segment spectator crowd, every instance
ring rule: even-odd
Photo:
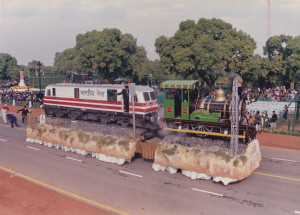
[[[41,94],[29,91],[19,92],[13,91],[9,89],[0,89],[0,99],[1,103],[12,104],[14,100],[17,103],[15,104],[28,105],[31,101],[31,105],[36,104],[38,104],[38,106],[42,105],[43,101],[43,98],[39,95]]]
[[[278,87],[274,88],[268,88],[270,89],[264,88],[263,89],[257,88],[244,88],[242,94],[242,98],[251,102],[259,100],[261,101],[280,102],[288,102],[292,101],[295,97],[297,93],[297,90],[285,89],[285,87]]]

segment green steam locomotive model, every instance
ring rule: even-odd
[[[202,98],[202,90],[199,81],[190,80],[179,81],[173,80],[163,82],[160,86],[164,91],[164,120],[168,127],[164,129],[167,130],[190,133],[194,133],[202,137],[209,135],[226,137],[230,137],[231,127],[231,120],[232,110],[231,112],[232,101],[225,98],[225,92],[221,89],[216,90],[216,95],[214,99],[206,99]],[[239,138],[246,139],[247,142],[255,138],[256,134],[255,127],[247,125],[246,106],[245,101],[241,100],[239,102]]]

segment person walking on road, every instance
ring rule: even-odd
[[[4,106],[1,111],[1,114],[3,119],[3,123],[6,124],[7,124],[7,115],[6,117],[7,113],[7,110]]]
[[[12,114],[7,114],[7,118],[10,122],[11,124],[11,128],[15,127],[14,126],[15,123],[16,127],[19,127],[17,123],[17,118]]]
[[[24,124],[26,120],[27,123],[27,117],[28,113],[30,113],[28,109],[26,107],[25,105],[24,108],[17,111],[18,114],[21,110],[22,112],[21,116],[22,114],[22,123]]]

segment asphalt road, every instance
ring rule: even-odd
[[[300,214],[300,151],[265,147],[261,147],[262,155],[262,161],[258,170],[245,180],[225,186],[211,181],[189,179],[178,172],[172,175],[167,172],[155,172],[152,168],[152,162],[137,157],[131,163],[120,166],[96,160],[90,156],[83,156],[73,153],[46,147],[42,145],[25,143],[26,135],[23,128],[11,128],[0,124],[0,166],[10,169],[50,185],[91,200],[131,214],[213,214]]]

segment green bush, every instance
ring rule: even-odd
[[[219,150],[213,153],[218,157],[221,157],[223,159],[228,163],[230,161],[230,157],[225,151]]]
[[[239,158],[243,163],[244,166],[247,161],[247,157],[245,155],[241,155]]]
[[[168,155],[174,155],[176,150],[176,147],[174,147],[170,149],[166,149],[162,150],[162,153]]]
[[[239,159],[235,159],[233,163],[233,166],[236,166],[234,167],[238,166],[239,162]]]
[[[124,147],[128,147],[129,145],[130,140],[128,139],[124,139],[118,142],[118,144],[119,146]]]

